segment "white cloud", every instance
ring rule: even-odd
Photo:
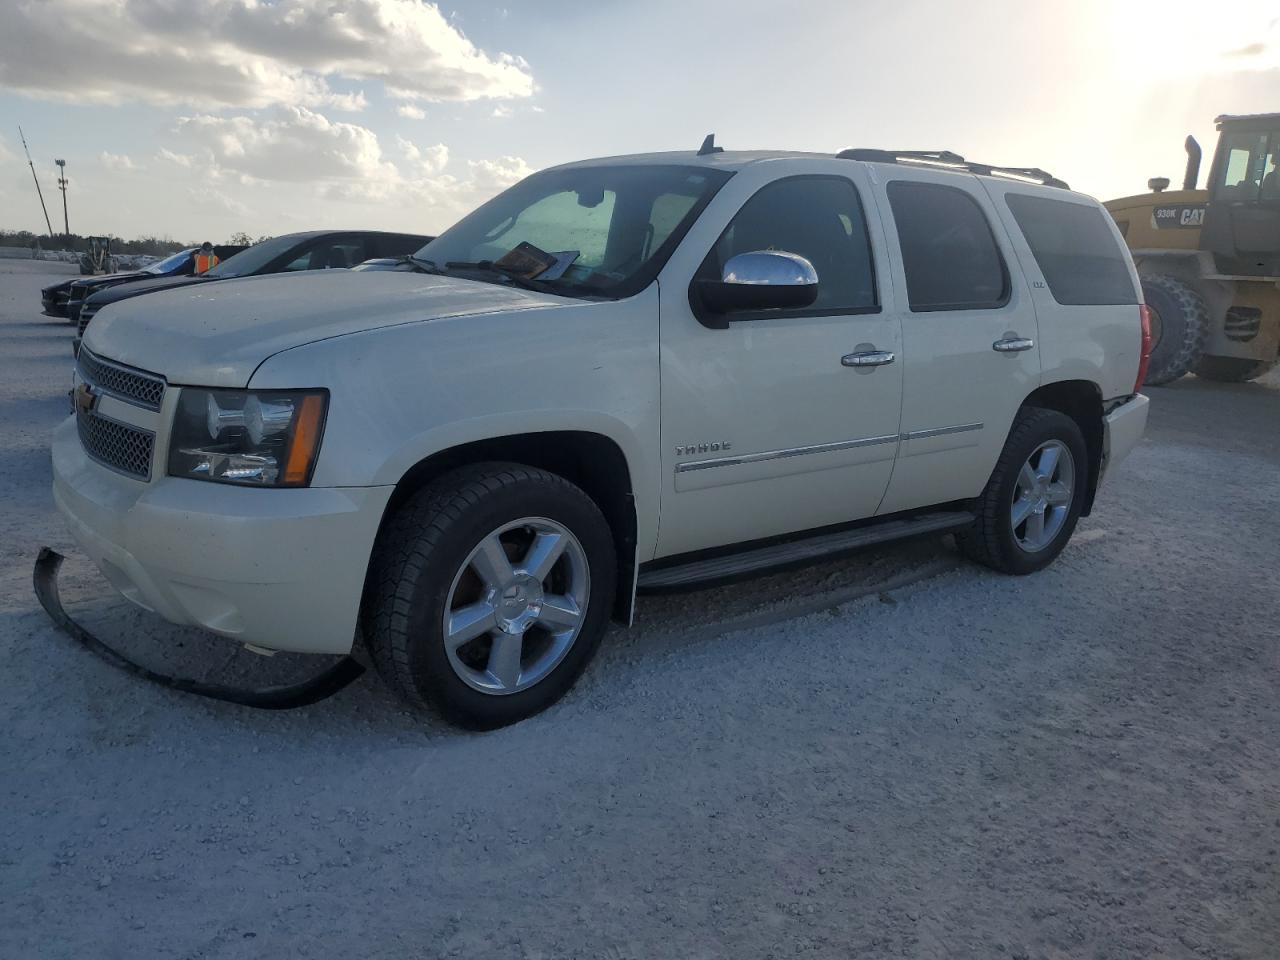
[[[231,174],[266,181],[302,181],[394,178],[398,171],[383,158],[378,138],[371,129],[352,123],[335,122],[304,107],[284,107],[265,120],[244,116],[222,117],[206,115],[179,118],[176,132],[184,149],[196,155],[195,165],[205,167],[212,175]]]
[[[495,118],[507,118],[513,115],[512,108],[506,104],[500,104],[494,108],[491,115]]]
[[[106,151],[102,151],[99,156],[100,163],[106,168],[110,170],[121,170],[125,171],[138,169],[132,159],[126,154],[114,154]]]
[[[409,103],[399,105],[396,111],[400,116],[408,119],[419,120],[425,119],[426,115],[425,111],[419,107]]]
[[[391,96],[404,101],[460,101],[531,96],[534,88],[528,64],[516,55],[479,51],[432,3],[412,0],[42,0],[6,5],[0,40],[0,87],[34,96],[75,102],[116,103],[138,101],[159,105],[196,104],[206,109],[219,107],[258,108],[279,104],[358,109],[365,105],[364,92],[335,88],[332,82],[380,81]]]
[[[397,135],[397,144],[411,166],[419,173],[427,175],[433,175],[442,172],[449,162],[449,151],[447,146],[441,143],[422,149],[412,142]]]
[[[467,162],[471,173],[471,180],[475,188],[491,196],[535,172],[522,158],[515,156],[505,156],[491,160],[475,160]]]
[[[415,217],[435,227],[450,222],[533,171],[522,158],[511,156],[465,162],[460,175],[450,174],[451,150],[443,143],[423,146],[399,134],[385,152],[375,131],[354,123],[337,122],[302,106],[271,110],[266,117],[200,115],[178,118],[173,149],[161,148],[159,156],[172,167],[197,169],[202,183],[187,194],[200,211],[215,215],[260,216],[263,205],[279,206],[283,195],[277,191],[308,191],[312,197],[361,205],[378,223],[393,215],[402,221]],[[312,204],[310,216],[328,220],[341,219],[329,204]]]
[[[246,204],[227,195],[224,191],[203,185],[186,188],[186,193],[190,209],[195,211],[240,217],[248,217],[252,211]]]
[[[177,153],[166,148],[161,148],[157,154],[157,159],[168,162],[181,167],[188,168],[194,164],[196,158],[190,154],[183,154]]]

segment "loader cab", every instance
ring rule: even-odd
[[[1280,277],[1280,113],[1251,116],[1219,116],[1216,121],[1220,136],[1207,184],[1210,200],[1201,237],[1201,249],[1213,253],[1219,272],[1227,275],[1251,277]]]

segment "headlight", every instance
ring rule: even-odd
[[[247,391],[182,388],[174,422],[169,447],[168,474],[174,476],[256,486],[304,486],[309,482],[320,445],[328,399],[327,391]]]

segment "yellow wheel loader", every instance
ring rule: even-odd
[[[1152,352],[1146,384],[1167,384],[1189,372],[1214,381],[1243,382],[1265,374],[1280,361],[1280,169],[1280,113],[1245,116],[1220,115],[1215,122],[1220,135],[1205,189],[1197,189],[1202,150],[1192,136],[1186,139],[1187,162],[1182,190],[1170,191],[1167,177],[1148,181],[1149,193],[1113,200],[1105,204],[1125,237],[1139,271],[1152,323]]]

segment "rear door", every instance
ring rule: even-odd
[[[1030,292],[991,199],[976,176],[877,164],[881,208],[885,210],[896,302],[902,330],[904,375],[900,449],[881,515],[978,495],[987,483],[1021,402],[1040,382],[1039,332]]]

